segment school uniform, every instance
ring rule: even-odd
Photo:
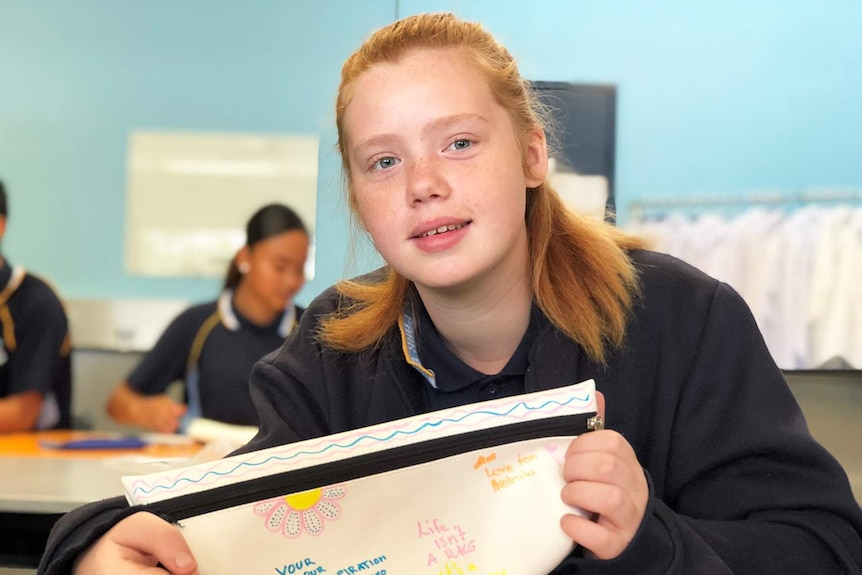
[[[71,373],[70,344],[67,318],[59,298],[47,283],[19,267],[13,267],[5,259],[0,269],[0,399],[27,392],[36,391],[43,396],[42,408],[35,429],[71,428]]]
[[[184,311],[172,321],[157,342],[126,379],[132,389],[144,395],[162,394],[172,382],[182,380],[185,384],[184,396],[188,407],[184,423],[196,417],[203,417],[231,424],[257,426],[258,418],[248,390],[249,380],[254,364],[263,357],[281,346],[286,336],[302,314],[302,308],[292,305],[281,315],[268,325],[256,325],[244,317],[235,309],[231,291],[225,291],[218,300],[194,306]]]
[[[640,276],[642,294],[635,305],[623,347],[611,353],[606,366],[599,366],[534,308],[524,342],[498,377],[481,375],[448,354],[424,311],[407,309],[398,328],[393,329],[378,348],[362,353],[343,354],[324,347],[316,337],[318,319],[337,309],[341,298],[332,288],[318,297],[280,350],[256,364],[251,392],[261,417],[259,435],[240,451],[247,452],[423,413],[449,404],[560,387],[593,377],[607,401],[606,426],[621,433],[632,445],[648,477],[650,495],[643,522],[627,549],[611,562],[588,559],[575,550],[553,574],[667,574],[862,573],[862,511],[854,500],[847,478],[837,461],[810,436],[802,414],[780,372],[771,359],[751,313],[739,295],[728,286],[669,256],[639,250],[631,254]],[[77,554],[120,519],[136,511],[119,498],[87,506],[60,520],[51,535],[39,574],[65,574]]]

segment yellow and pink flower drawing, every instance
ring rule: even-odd
[[[298,537],[304,532],[315,536],[323,533],[325,522],[337,520],[341,514],[341,509],[336,500],[342,499],[346,492],[343,486],[337,485],[328,487],[315,489],[259,502],[254,507],[254,513],[265,518],[266,527],[272,532],[281,532],[285,537],[292,538]]]

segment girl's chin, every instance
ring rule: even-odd
[[[471,277],[465,274],[441,274],[431,275],[425,274],[412,281],[413,283],[421,288],[442,292],[454,290],[462,288],[468,284]]]

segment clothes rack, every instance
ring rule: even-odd
[[[652,197],[635,200],[629,203],[631,218],[634,222],[642,221],[649,212],[655,210],[665,210],[669,208],[692,209],[708,207],[717,208],[758,205],[805,205],[813,203],[823,203],[842,202],[853,203],[862,202],[862,188],[812,188],[796,191],[764,190],[752,191],[740,194],[722,194],[718,193],[681,196]]]

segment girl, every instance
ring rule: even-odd
[[[236,425],[257,426],[258,420],[248,389],[248,380],[255,363],[265,355],[279,348],[303,311],[292,300],[305,283],[304,268],[309,246],[308,233],[299,216],[285,205],[272,204],[259,209],[249,220],[246,227],[246,243],[231,261],[223,292],[217,301],[195,306],[185,311],[172,322],[152,349],[125,381],[118,385],[108,401],[108,412],[119,423],[136,425],[160,432],[182,431],[187,423],[198,416]],[[184,380],[186,403],[177,403],[164,392],[169,384],[178,380]]]
[[[862,568],[862,517],[841,467],[809,435],[800,412],[742,300],[730,288],[669,257],[639,249],[637,241],[568,213],[546,181],[547,151],[541,123],[528,88],[509,53],[482,28],[447,15],[419,15],[378,30],[344,65],[337,103],[339,142],[352,210],[388,264],[383,270],[339,285],[317,298],[280,351],[257,364],[252,379],[261,428],[245,452],[484,399],[545,389],[594,378],[605,397],[609,429],[584,435],[571,442],[564,466],[563,502],[589,510],[594,518],[550,517],[579,546],[553,573],[859,573]],[[179,530],[163,519],[113,501],[90,505],[61,520],[51,536],[41,573],[67,573],[76,560],[76,574],[135,573],[158,564],[168,573],[193,574],[197,565]]]

